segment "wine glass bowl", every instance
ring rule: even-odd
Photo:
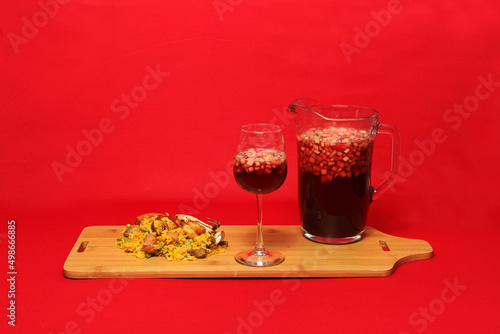
[[[257,225],[257,241],[254,249],[237,253],[235,257],[236,261],[242,264],[255,267],[262,267],[276,265],[284,261],[284,255],[278,252],[265,250],[262,233],[262,213],[263,195],[270,193],[276,190],[284,183],[287,173],[287,162],[282,132],[279,126],[271,124],[249,124],[241,127],[241,134],[240,141],[234,161],[233,173],[236,181],[241,188],[246,191],[256,195],[257,199],[258,218]]]
[[[283,183],[286,177],[287,171],[287,167],[286,156],[284,152],[271,149],[256,149],[252,148],[242,152],[238,152],[235,157],[234,168],[234,176],[239,186],[248,192],[255,194],[265,194],[270,193],[278,189]]]

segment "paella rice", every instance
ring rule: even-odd
[[[167,214],[159,214],[149,217],[147,215],[139,216],[134,225],[128,224],[119,238],[117,238],[116,246],[124,252],[140,259],[150,258],[154,256],[163,257],[168,261],[193,261],[198,259],[225,252],[227,245],[227,241],[222,241],[223,237],[216,239],[212,230],[203,228],[201,233],[195,233],[189,226],[180,224],[175,218],[173,219]]]

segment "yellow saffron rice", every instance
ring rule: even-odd
[[[147,218],[142,220],[139,225],[131,225],[132,231],[126,238],[123,234],[117,240],[116,244],[118,248],[129,254],[141,259],[157,256],[165,257],[167,261],[193,261],[198,259],[189,252],[203,247],[207,252],[207,257],[213,255],[225,252],[227,245],[218,245],[212,244],[213,238],[208,238],[212,235],[208,232],[198,235],[192,239],[185,233],[183,229],[176,224],[169,218],[167,213],[167,216],[162,218],[156,217]],[[157,242],[154,246],[155,251],[154,254],[146,254],[143,249],[145,238],[150,234],[154,234],[157,238]],[[168,232],[173,232],[177,233],[177,240],[173,240]],[[150,226],[155,223],[155,232]],[[123,232],[127,231],[126,227]]]

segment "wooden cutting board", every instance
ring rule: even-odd
[[[279,251],[285,255],[285,261],[280,265],[264,268],[254,268],[241,265],[234,260],[234,254],[241,250],[252,249],[255,243],[256,226],[223,226],[226,233],[226,240],[230,243],[225,253],[194,261],[170,262],[158,256],[148,259],[139,259],[123,252],[114,245],[123,230],[123,226],[91,226],[84,229],[72,249],[64,265],[64,275],[69,278],[112,278],[116,277],[139,278],[245,278],[272,277],[276,278],[295,277],[379,277],[391,275],[397,266],[415,260],[430,259],[433,255],[433,250],[428,242],[421,240],[402,238],[385,234],[371,227],[367,227],[363,239],[356,243],[344,245],[328,245],[312,242],[303,237],[300,226],[264,226],[264,241],[267,249]],[[87,242],[85,251],[79,252],[83,242]]]

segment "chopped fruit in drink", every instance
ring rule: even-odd
[[[240,152],[236,154],[233,171],[238,184],[247,191],[254,193],[269,193],[279,188],[284,181],[286,176],[287,165],[285,152],[269,149],[252,149]]]
[[[368,162],[366,157],[370,155],[372,147],[372,137],[365,131],[352,128],[339,128],[331,127],[329,128],[319,129],[315,128],[305,131],[297,137],[298,143],[299,163],[299,173],[311,172],[315,175],[332,175],[332,178],[322,178],[322,182],[327,182],[338,176],[345,177],[357,176],[368,171]]]

